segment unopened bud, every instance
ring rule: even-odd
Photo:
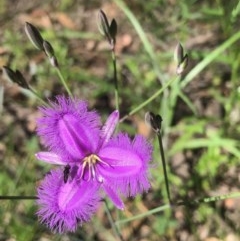
[[[111,37],[114,39],[116,38],[117,32],[117,23],[115,19],[114,18],[111,22],[109,29]]]
[[[181,62],[177,67],[176,73],[179,75],[183,73],[183,71],[187,68],[188,62],[188,55],[186,54],[183,58],[182,62]]]
[[[159,133],[161,129],[161,127],[162,119],[160,115],[155,115],[155,114],[151,112],[147,112],[145,115],[145,122],[157,133]]]
[[[184,56],[184,50],[181,44],[179,43],[178,43],[175,49],[174,56],[175,61],[177,62],[177,66],[176,73],[179,75],[183,73],[183,72],[186,68],[188,64],[188,56],[186,53]]]
[[[6,66],[4,66],[2,67],[3,73],[7,79],[8,80],[11,82],[16,82],[16,78],[17,80],[15,72],[13,70]]]
[[[17,82],[22,88],[29,89],[29,86],[26,80],[22,74],[19,70],[16,70],[15,73],[18,80],[18,82]]]
[[[43,41],[44,41],[40,33],[36,27],[35,27],[31,24],[27,22],[25,24],[25,31],[29,39],[36,48],[40,50],[43,50]]]
[[[27,89],[29,89],[29,86],[26,80],[22,74],[19,70],[17,70],[14,72],[13,70],[6,66],[4,66],[2,67],[4,75],[8,78],[8,80],[17,84],[21,87]]]
[[[43,43],[43,49],[47,56],[50,58],[54,56],[54,50],[52,46],[49,42],[44,40]]]
[[[104,36],[110,37],[108,36],[110,36],[109,25],[108,20],[105,13],[101,10],[100,10],[98,14],[98,19],[97,23],[99,28],[100,33]]]
[[[178,43],[175,49],[174,55],[174,59],[177,63],[179,65],[182,61],[184,56],[182,55],[184,55],[184,51],[182,45],[179,43]]]
[[[55,56],[53,56],[49,58],[50,62],[52,66],[58,68],[59,66],[58,62]]]
[[[115,44],[116,40],[115,42],[117,31],[117,23],[115,19],[112,20],[110,26],[106,15],[101,9],[98,14],[98,20],[97,22],[100,33],[107,38],[108,41],[111,46],[112,50],[114,48]]]

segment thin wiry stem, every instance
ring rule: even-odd
[[[60,69],[58,68],[60,67],[56,67],[57,73],[65,89],[70,97],[72,98],[73,96],[64,78],[62,74]]]
[[[132,115],[134,114],[143,108],[155,99],[162,93],[163,93],[165,89],[169,87],[174,81],[177,81],[181,78],[179,77],[175,78],[174,78],[170,80],[165,84],[157,91],[150,97],[145,101],[139,105],[122,118],[121,117],[120,122],[122,122]]]
[[[142,218],[147,217],[156,213],[162,212],[168,209],[173,209],[178,207],[179,206],[185,206],[188,208],[193,207],[197,208],[200,204],[205,203],[213,202],[227,199],[234,198],[240,198],[240,192],[234,192],[236,193],[231,193],[223,195],[216,196],[210,197],[206,197],[199,199],[194,200],[187,198],[182,201],[175,202],[177,203],[175,204],[169,204],[163,205],[140,214],[126,219],[118,220],[114,223],[117,225],[118,225]]]
[[[114,232],[116,236],[117,237],[118,237],[120,241],[124,241],[124,240],[117,226],[114,221],[110,211],[107,203],[106,200],[103,200],[105,204],[105,208],[108,219],[111,225],[112,229]]]
[[[47,102],[45,102],[42,98],[38,93],[39,92],[37,92],[33,89],[30,87],[29,90],[40,102],[46,106],[48,105]]]
[[[5,195],[7,196],[0,196],[0,200],[35,200],[39,198],[35,196],[13,196],[9,195],[11,196]]]
[[[114,86],[115,98],[115,102],[116,110],[120,111],[119,110],[119,96],[118,81],[117,74],[116,59],[115,50],[113,46],[112,51],[112,58],[114,73],[113,77],[114,79]]]
[[[157,132],[158,139],[160,151],[161,158],[163,167],[164,175],[165,183],[168,199],[170,204],[172,203],[171,200],[169,185],[167,173],[166,164],[165,158],[163,145],[162,140],[161,133],[159,132],[161,131]]]

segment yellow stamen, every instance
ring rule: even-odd
[[[95,179],[96,175],[96,167],[94,167],[98,164],[96,163],[100,163],[105,165],[110,166],[109,164],[100,159],[97,155],[93,154],[90,155],[85,157],[82,161],[82,168],[81,172],[80,179],[82,179],[86,168],[88,168],[89,174],[88,180],[86,181],[90,181],[91,178]]]

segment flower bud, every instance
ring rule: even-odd
[[[100,32],[103,36],[110,37],[110,33],[108,20],[105,14],[101,9],[98,14],[98,22],[97,20],[98,27]]]
[[[3,73],[9,81],[14,82],[16,82],[17,77],[16,76],[15,72],[13,70],[6,66],[4,66],[2,67]]]
[[[188,64],[188,56],[186,53],[184,56],[184,50],[181,44],[179,43],[178,43],[175,49],[174,56],[174,58],[177,63],[177,67],[176,72],[178,75],[182,74],[182,73],[186,68]]]
[[[27,89],[29,89],[29,86],[26,80],[22,74],[19,70],[17,70],[14,72],[13,70],[6,66],[2,66],[3,72],[8,79],[9,80],[17,84],[21,87]]]
[[[115,44],[116,40],[115,42],[117,31],[117,23],[115,19],[112,20],[110,25],[109,26],[108,20],[105,13],[101,10],[100,10],[98,14],[98,20],[97,22],[100,33],[107,38],[108,41],[111,46],[112,50],[114,48]]]
[[[53,56],[49,58],[50,62],[50,64],[54,67],[58,68],[59,66],[58,62],[55,56]]]
[[[183,73],[183,71],[187,68],[188,62],[188,56],[186,53],[185,56],[184,56],[182,61],[177,67],[176,73],[179,75]]]
[[[43,49],[47,56],[50,58],[54,56],[54,50],[52,46],[48,41],[44,40],[43,43]]]
[[[155,114],[151,112],[147,112],[145,115],[145,122],[157,133],[159,133],[161,129],[161,127],[162,119],[160,115],[155,115]]]
[[[40,50],[43,50],[43,41],[44,41],[40,33],[36,27],[35,27],[31,24],[27,22],[25,24],[25,31],[29,39],[36,48]]]
[[[111,22],[109,29],[110,34],[113,40],[114,39],[115,39],[117,32],[117,23],[115,19],[114,18]]]
[[[182,45],[179,43],[178,43],[175,49],[174,55],[174,59],[177,63],[178,65],[182,62],[183,58],[183,53],[184,51]]]
[[[19,70],[16,70],[15,73],[18,80],[19,87],[20,85],[22,88],[29,89],[29,86],[26,80],[22,74]]]

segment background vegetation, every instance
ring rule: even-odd
[[[46,99],[65,92],[55,72],[43,54],[33,48],[24,31],[24,23],[28,21],[39,28],[43,36],[53,45],[64,76],[67,80],[75,96],[89,101],[91,108],[97,109],[104,117],[114,109],[113,73],[111,55],[107,41],[102,38],[97,28],[96,17],[99,9],[103,9],[109,18],[115,18],[118,24],[117,44],[116,48],[120,95],[120,108],[122,117],[150,97],[166,83],[176,78],[176,63],[172,60],[175,47],[180,40],[189,57],[189,64],[180,81],[174,81],[170,88],[121,124],[120,129],[126,130],[132,135],[137,132],[146,136],[155,146],[150,192],[134,199],[125,200],[126,208],[125,212],[119,212],[109,203],[115,221],[143,214],[147,216],[119,225],[124,240],[157,240],[222,240],[231,241],[240,240],[240,199],[229,199],[190,206],[179,206],[153,214],[149,213],[152,209],[163,206],[167,201],[162,167],[156,138],[144,123],[145,112],[150,111],[162,115],[165,154],[167,160],[171,195],[175,203],[182,200],[196,200],[206,197],[226,194],[239,191],[240,127],[240,81],[239,20],[240,4],[237,0],[223,1],[186,0],[124,1],[120,0],[104,1],[72,1],[68,0],[42,1],[14,1],[0,0],[0,66],[6,65],[22,72],[32,86]],[[37,161],[33,156],[41,147],[35,133],[35,119],[39,114],[37,108],[39,102],[32,97],[27,97],[19,87],[0,77],[1,116],[0,123],[0,195],[35,195],[36,186],[51,167]],[[0,240],[42,240],[66,240],[105,241],[118,240],[111,228],[103,205],[90,223],[86,224],[74,234],[57,235],[52,233],[39,223],[35,214],[36,210],[35,202],[30,200],[0,200]]]

